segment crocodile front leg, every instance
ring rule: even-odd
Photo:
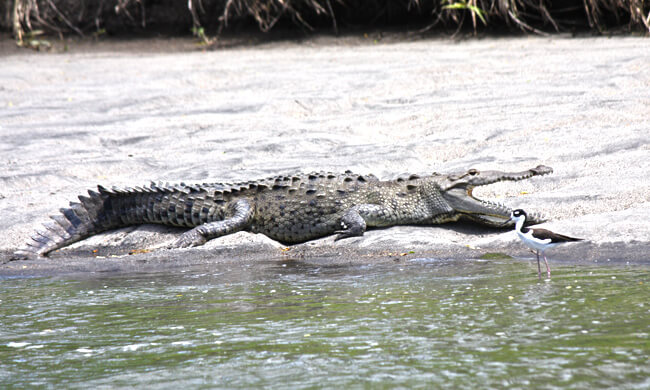
[[[248,200],[244,199],[239,199],[230,206],[231,214],[229,218],[223,220],[206,223],[196,227],[182,234],[175,242],[170,245],[170,248],[183,248],[202,245],[208,240],[240,231],[248,227],[252,220],[254,212],[252,207]]]
[[[348,209],[341,218],[341,227],[344,229],[333,232],[338,234],[334,241],[349,237],[362,236],[366,230],[367,226],[381,227],[384,226],[390,226],[395,224],[395,218],[392,210],[383,206],[374,204],[361,204]]]

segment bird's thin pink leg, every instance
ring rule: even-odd
[[[539,251],[536,251],[537,258],[538,270],[538,279],[541,280],[541,268],[540,264]]]
[[[549,267],[547,259],[544,253],[543,254],[543,255],[547,270],[547,278],[549,279],[551,278],[551,274],[550,267]]]

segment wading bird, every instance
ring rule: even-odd
[[[541,281],[540,250],[543,255],[547,270],[547,279],[551,277],[550,268],[544,252],[548,249],[553,248],[561,244],[569,242],[581,241],[584,239],[571,237],[555,233],[545,229],[523,227],[526,221],[527,215],[525,211],[521,209],[517,209],[512,212],[509,222],[515,220],[515,230],[518,236],[526,246],[536,251],[538,268],[538,276]]]

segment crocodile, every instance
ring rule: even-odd
[[[319,172],[272,177],[260,180],[234,183],[174,184],[153,183],[142,187],[107,188],[99,184],[97,191],[89,190],[87,196],[79,196],[79,202],[72,202],[34,233],[23,249],[15,252],[14,259],[42,257],[55,250],[103,231],[131,225],[156,223],[191,228],[179,236],[170,247],[181,248],[202,245],[208,240],[242,230],[265,235],[284,244],[295,244],[330,235],[336,234],[336,239],[363,235],[368,227],[385,227],[397,225],[432,225],[456,221],[461,219],[492,227],[506,227],[512,210],[505,205],[476,198],[472,194],[473,188],[506,180],[517,181],[551,173],[553,168],[541,165],[528,170],[515,172],[469,170],[458,174],[403,175],[395,179],[383,181],[371,174],[361,175],[347,171],[342,174]],[[541,223],[544,219],[534,213],[528,217],[529,224]]]

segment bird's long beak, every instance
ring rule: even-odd
[[[513,219],[512,216],[511,218],[499,225],[497,226],[504,226],[510,223]]]

